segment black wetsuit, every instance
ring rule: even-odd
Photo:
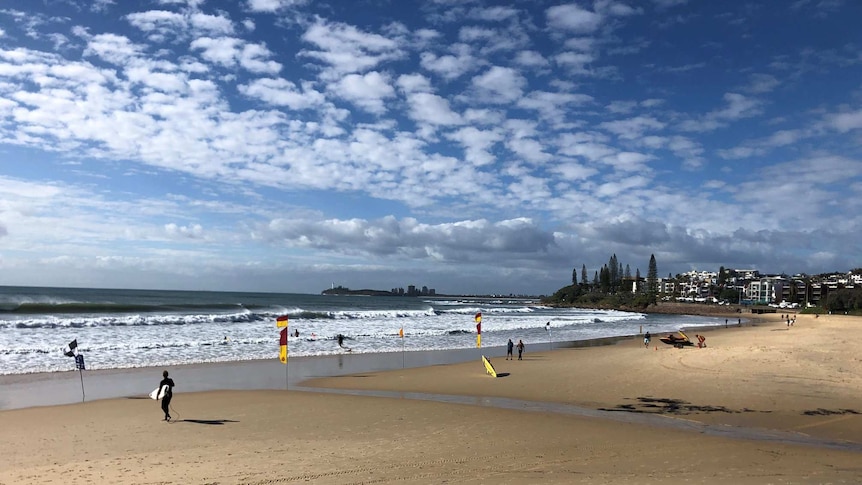
[[[173,380],[169,377],[165,377],[159,384],[159,390],[165,385],[169,386],[162,399],[161,407],[164,412],[165,416],[165,420],[170,420],[169,407],[172,397],[172,389],[175,385]]]

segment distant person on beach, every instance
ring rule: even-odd
[[[166,385],[167,389],[162,399],[161,406],[164,413],[164,421],[170,421],[171,417],[169,413],[169,409],[170,403],[172,399],[172,389],[175,385],[173,380],[169,378],[169,374],[167,370],[163,370],[163,378],[159,385],[159,389]]]
[[[300,333],[299,335],[299,330],[297,329],[295,329],[295,333],[294,335],[295,337],[299,337]]]
[[[509,338],[507,345],[507,355],[506,360],[512,360],[513,358],[513,349],[514,345],[512,340],[510,339]]]
[[[644,343],[645,347],[648,347],[650,343],[651,339],[651,335],[649,331],[647,331],[644,335]]]
[[[525,345],[521,339],[519,339],[519,341],[517,345],[518,353],[518,360],[522,360],[522,355],[524,351],[525,347]]]
[[[343,347],[344,336],[342,334],[338,334],[337,337],[338,346]]]

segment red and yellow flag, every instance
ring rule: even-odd
[[[403,338],[404,336],[403,326],[399,331],[399,337]]]
[[[481,348],[481,326],[482,316],[481,312],[477,312],[475,316],[477,335],[477,348]]]
[[[278,317],[277,318],[276,320],[277,328],[287,327],[288,325],[288,317],[287,315],[283,315]]]
[[[280,332],[280,349],[279,358],[281,363],[287,364],[287,357],[288,359],[287,350],[287,345],[288,339],[287,328],[283,328]]]

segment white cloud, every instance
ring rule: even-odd
[[[498,22],[517,17],[518,13],[518,10],[514,8],[506,6],[494,6],[492,7],[479,7],[471,9],[468,13],[467,17],[473,19],[494,22]]]
[[[127,15],[126,18],[131,25],[148,34],[148,39],[158,42],[164,41],[170,34],[171,38],[177,30],[184,31],[187,26],[187,19],[181,14],[164,10],[154,10],[145,12],[137,12]]]
[[[613,133],[623,139],[630,139],[641,138],[647,131],[653,131],[662,130],[666,125],[662,122],[652,117],[644,116],[637,116],[637,117],[621,120],[610,121],[599,124],[599,127]]]
[[[464,123],[459,114],[452,110],[447,99],[432,93],[417,92],[407,94],[407,100],[410,107],[410,116],[415,122],[432,125],[458,125]]]
[[[763,102],[758,99],[749,97],[736,93],[725,93],[723,97],[726,103],[726,107],[712,111],[697,119],[686,120],[680,124],[679,128],[684,131],[697,132],[703,132],[710,131],[727,126],[729,122],[737,121],[741,119],[748,118],[761,114],[763,110]]]
[[[255,98],[275,106],[285,106],[295,110],[309,109],[321,105],[325,100],[324,96],[309,86],[298,89],[296,85],[290,81],[280,78],[264,78],[254,80],[247,84],[239,86],[239,91],[246,96]]]
[[[571,108],[590,104],[594,101],[593,97],[585,94],[538,91],[533,91],[517,101],[517,106],[521,108],[535,110],[537,115],[554,123],[562,123],[566,121]]]
[[[180,238],[199,239],[204,237],[203,227],[199,224],[193,224],[189,226],[179,226],[174,223],[169,223],[164,226],[165,232],[170,238]]]
[[[447,138],[457,141],[464,147],[465,153],[464,159],[473,165],[480,166],[490,165],[495,162],[497,158],[490,152],[493,146],[503,140],[503,135],[496,130],[480,130],[474,127],[470,126],[461,128],[456,131],[446,135]]]
[[[113,34],[100,34],[87,37],[87,46],[84,51],[84,55],[94,55],[108,62],[121,65],[142,54],[145,49],[143,46],[133,43],[126,37]],[[79,29],[78,34],[84,34]]]
[[[554,29],[563,30],[578,33],[591,33],[597,30],[601,25],[603,19],[599,14],[585,9],[573,3],[549,7],[546,12],[546,17],[548,25]]]
[[[212,15],[196,12],[190,15],[189,21],[191,25],[195,30],[211,34],[216,34],[229,35],[234,33],[233,22],[227,17],[223,15]]]
[[[283,9],[301,6],[307,4],[309,0],[248,0],[247,5],[249,9],[253,12],[273,13]]]
[[[264,45],[248,43],[239,38],[231,37],[220,37],[216,38],[206,37],[201,37],[193,40],[190,46],[192,50],[201,51],[201,57],[210,62],[228,68],[232,68],[238,65],[253,73],[276,74],[281,70],[281,64],[271,60],[272,54]]]
[[[374,71],[363,75],[355,74],[350,74],[341,79],[333,88],[337,95],[349,100],[358,106],[372,113],[381,114],[386,112],[385,99],[395,97],[395,91],[389,83],[389,79],[378,72]]]
[[[591,73],[587,66],[589,64],[593,62],[594,58],[591,54],[570,51],[566,52],[563,52],[554,56],[554,59],[557,64],[566,68],[572,73],[585,75]]]
[[[862,110],[834,114],[827,116],[827,122],[831,127],[840,133],[845,133],[854,130],[862,128]]]
[[[451,54],[439,56],[431,52],[423,52],[420,56],[422,67],[443,77],[444,79],[451,80],[455,79],[466,73],[476,69],[480,61],[472,55],[470,45],[459,43],[450,47]]]
[[[595,11],[604,14],[621,17],[635,15],[642,13],[641,8],[634,8],[624,3],[614,0],[595,0],[594,5]]]
[[[652,0],[658,7],[663,8],[669,8],[674,6],[687,4],[689,0]]]
[[[780,85],[778,79],[771,75],[756,73],[749,76],[749,85],[744,88],[746,92],[754,94],[761,94],[770,92]]]
[[[505,103],[512,102],[518,99],[522,96],[524,87],[527,83],[525,78],[517,70],[510,68],[497,66],[493,66],[485,72],[474,77],[471,82],[473,87],[477,89],[482,100],[491,103]]]
[[[389,216],[378,220],[354,219],[330,219],[321,221],[297,219],[274,219],[263,229],[269,238],[275,238],[299,247],[344,251],[359,252],[375,256],[396,256],[454,262],[476,260],[488,260],[490,254],[512,253],[510,254],[545,252],[553,243],[553,236],[540,228],[535,222],[528,218],[520,218],[491,222],[483,219],[437,224],[425,224],[411,218],[399,220]]]
[[[536,51],[532,50],[522,50],[516,54],[514,61],[515,63],[525,67],[535,68],[539,68],[548,66],[548,60],[543,55]]]
[[[360,73],[377,67],[384,62],[401,58],[404,54],[398,40],[394,40],[379,34],[363,32],[351,25],[337,22],[329,22],[320,19],[310,26],[302,36],[304,41],[314,45],[317,49],[299,51],[301,55],[322,61],[329,67],[322,72],[325,78],[337,78],[350,73]]]

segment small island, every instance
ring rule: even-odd
[[[341,286],[337,286],[332,288],[324,290],[320,293],[323,295],[347,295],[370,296],[399,296],[398,294],[390,291],[368,289],[352,290],[346,287]]]

